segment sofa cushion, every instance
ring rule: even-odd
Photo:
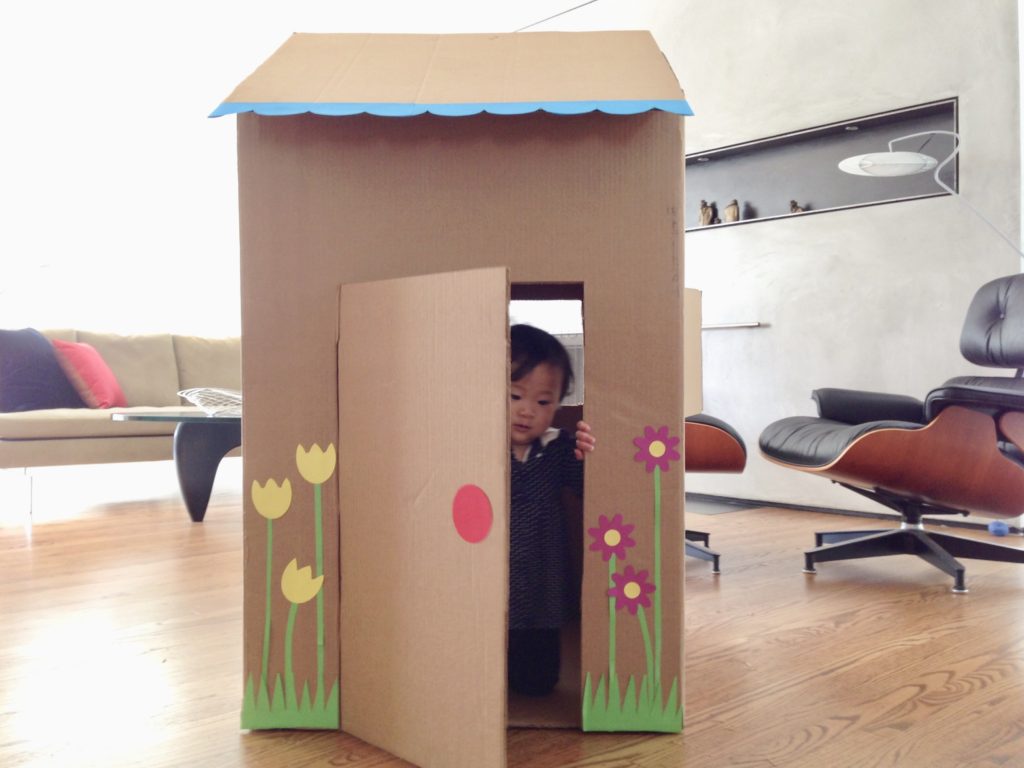
[[[78,334],[78,341],[92,345],[114,373],[122,389],[128,406],[164,406],[179,405],[181,401],[177,394],[179,388],[177,367],[171,334],[125,335],[105,334],[81,331]]]
[[[112,412],[136,412],[149,413],[161,410],[176,413],[192,411],[201,414],[201,409],[178,406],[171,406],[161,409],[148,407],[130,408],[120,408],[115,411],[83,408],[73,409],[52,409],[4,414],[0,414],[0,442],[30,440],[61,440],[89,438],[159,435],[172,435],[177,425],[176,421],[113,421]]]
[[[174,335],[173,340],[175,353],[177,361],[179,386],[182,390],[200,387],[207,387],[237,390],[241,390],[241,353],[240,338],[204,338],[192,336]]]
[[[91,408],[126,407],[125,396],[115,375],[96,350],[89,344],[52,339],[52,343],[56,351],[58,361],[67,377],[83,401]]]
[[[16,330],[0,330],[0,412],[17,412],[51,408],[81,408],[85,405],[62,370],[51,342],[37,330],[30,328]]]
[[[50,340],[59,339],[64,341],[75,342],[77,341],[77,331],[73,329],[42,329],[40,332]]]

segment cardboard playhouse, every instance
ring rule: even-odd
[[[237,114],[242,296],[245,508],[245,640],[243,728],[339,728],[423,766],[502,766],[509,724],[566,726],[601,731],[678,731],[682,726],[683,412],[699,410],[699,383],[684,387],[683,292],[683,92],[649,32],[434,35],[294,34],[213,113]],[[517,700],[506,692],[509,505],[509,298],[581,300],[585,319],[585,416],[599,443],[586,462],[582,518],[575,530],[582,561],[581,626],[564,633],[565,658],[558,690],[540,700]]]

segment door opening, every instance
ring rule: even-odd
[[[557,684],[549,694],[529,696],[510,690],[508,716],[510,726],[550,727],[581,727],[580,620],[579,611],[582,577],[583,531],[583,497],[569,486],[559,489],[559,508],[552,511],[561,516],[566,536],[565,558],[569,592],[573,609],[560,628],[560,663]],[[573,374],[573,384],[562,400],[551,425],[572,435],[576,424],[583,416],[585,388],[584,353],[584,308],[582,284],[520,284],[512,283],[509,313],[510,325],[527,324],[553,335],[567,351]],[[513,479],[512,527],[516,526],[516,487]]]

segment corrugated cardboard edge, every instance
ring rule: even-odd
[[[613,31],[603,32],[438,35],[295,34],[234,90],[211,116],[252,111],[264,115],[318,114],[337,116],[365,113],[381,116],[409,116],[426,113],[447,116],[463,116],[485,112],[493,114],[525,114],[539,110],[561,115],[598,111],[613,114],[635,114],[656,109],[682,115],[693,114],[673,72],[648,31]]]

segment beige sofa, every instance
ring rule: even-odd
[[[198,410],[176,395],[179,390],[206,386],[241,390],[240,338],[205,338],[171,334],[119,335],[70,330],[43,331],[47,337],[92,344],[114,373],[124,393],[128,408],[111,409],[65,408],[0,414],[0,469],[79,464],[164,460],[172,458],[174,422],[114,422],[111,417],[112,412],[139,410]]]

